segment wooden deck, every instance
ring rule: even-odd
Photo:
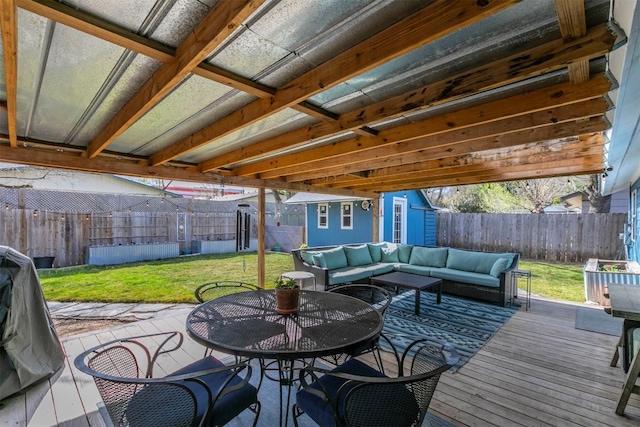
[[[456,373],[443,375],[430,408],[434,413],[460,426],[640,426],[640,397],[634,394],[631,398],[624,417],[616,416],[614,411],[624,378],[623,369],[608,367],[617,337],[573,329],[577,305],[533,298],[530,310],[517,312],[480,351]],[[0,411],[0,427],[26,425],[27,413],[33,413],[28,426],[104,426],[96,406],[100,399],[91,379],[72,368],[72,359],[84,349],[117,336],[127,336],[171,330],[184,331],[184,314],[155,320],[144,321],[96,334],[87,334],[64,340],[63,344],[68,356],[66,369],[50,389],[46,387],[29,392],[25,398],[16,399],[11,406]],[[203,347],[189,340],[182,355],[184,364],[202,356]],[[34,402],[41,401],[38,407],[34,409]]]

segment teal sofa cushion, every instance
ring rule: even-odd
[[[494,277],[499,278],[501,272],[507,269],[507,268],[509,264],[509,260],[506,258],[498,258],[494,263],[494,264],[491,269],[489,274]]]
[[[368,265],[373,263],[371,255],[369,249],[367,245],[363,245],[354,247],[344,246],[343,249],[349,266],[357,266]]]
[[[439,268],[431,270],[431,276],[438,278],[462,283],[466,283],[489,287],[496,288],[500,287],[500,280],[488,274],[479,273],[457,270],[446,268]]]
[[[481,273],[489,275],[494,264],[499,258],[506,258],[508,261],[508,265],[510,265],[514,258],[514,254],[508,254],[480,252],[464,250],[449,248],[446,267],[457,270]]]
[[[407,273],[420,275],[427,276],[431,276],[432,271],[437,268],[408,264],[398,264],[396,267],[396,271]]]
[[[368,243],[367,246],[369,250],[371,256],[372,262],[377,263],[377,262],[381,262],[381,258],[382,254],[381,252],[382,248],[386,248],[388,243],[384,242],[379,242],[381,243]]]
[[[314,253],[313,256],[313,264],[321,268],[327,268],[326,260],[325,259],[323,254],[321,253]]]
[[[398,249],[398,253],[399,261],[403,263],[409,263],[410,258],[412,249],[414,247],[411,245],[399,244],[397,245]]]
[[[446,266],[448,250],[448,248],[437,248],[421,247],[415,246],[411,251],[409,262],[409,264],[421,266],[434,267],[442,268]]]
[[[399,262],[398,249],[397,247],[386,247],[381,249],[381,262],[386,263],[397,263]]]
[[[314,264],[313,256],[318,252],[312,251],[301,250],[299,253],[304,262],[305,262],[311,265],[315,265]]]
[[[353,282],[361,280],[366,279],[372,276],[372,272],[362,267],[348,267],[344,268],[338,269],[329,272],[329,285],[336,285],[345,283],[349,282]]]
[[[321,267],[326,268],[332,270],[343,268],[348,266],[348,261],[342,246],[340,246],[333,249],[318,251],[319,255],[321,255],[324,260],[324,265],[321,265]],[[316,258],[314,254],[314,263]]]
[[[394,263],[377,263],[366,266],[361,267],[366,270],[371,272],[373,276],[389,273],[394,271],[396,264]]]

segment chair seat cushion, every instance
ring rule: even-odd
[[[153,385],[140,390],[131,400],[128,407],[129,420],[132,425],[139,425],[136,420],[144,421],[144,425],[149,425],[149,414],[154,414],[154,418],[163,420],[161,424],[166,426],[177,425],[184,425],[185,410],[181,412],[178,404],[170,404],[171,396],[169,386]],[[235,417],[249,406],[257,401],[257,389],[253,386],[248,384],[238,390],[228,394],[219,399],[215,404],[211,415],[215,425],[225,424]],[[203,419],[208,403],[208,394],[203,387],[192,381],[180,381],[183,385],[193,392],[197,402],[197,420]],[[224,364],[212,356],[209,356],[172,373],[171,375],[180,375],[222,367]],[[230,370],[222,372],[206,375],[201,378],[211,390],[214,395],[232,373]],[[234,385],[241,382],[242,378],[235,376],[228,385]],[[164,391],[160,387],[165,387]]]
[[[310,393],[304,389],[300,389],[296,394],[296,404],[311,418],[320,426],[335,426],[336,424],[333,416],[333,412],[329,403],[324,401],[319,397]],[[333,370],[331,372],[340,372],[371,377],[386,377],[382,373],[355,359],[351,359]],[[324,375],[317,381],[309,385],[313,388],[319,390],[324,390],[330,398],[334,398],[338,395],[338,390],[347,380],[329,375]],[[344,413],[343,407],[346,392],[342,392],[337,403],[339,410],[339,416],[343,417]]]

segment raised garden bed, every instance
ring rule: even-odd
[[[634,261],[608,260],[593,258],[587,261],[583,271],[586,301],[604,306],[609,305],[607,299],[604,297],[605,289],[609,284],[621,284],[636,285],[640,286],[640,264]]]

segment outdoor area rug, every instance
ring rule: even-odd
[[[575,329],[583,330],[616,336],[620,336],[622,329],[623,319],[614,317],[604,312],[603,308],[578,307],[576,311],[575,324]]]
[[[436,293],[422,292],[421,299],[420,316],[415,315],[414,304],[414,291],[409,291],[395,297],[387,312],[383,333],[393,336],[391,341],[402,350],[411,342],[411,338],[404,338],[408,335],[426,338],[436,341],[446,341],[455,347],[460,356],[460,361],[449,370],[454,372],[464,365],[518,309],[514,307],[504,307],[451,296],[443,295],[441,304],[435,304]]]

